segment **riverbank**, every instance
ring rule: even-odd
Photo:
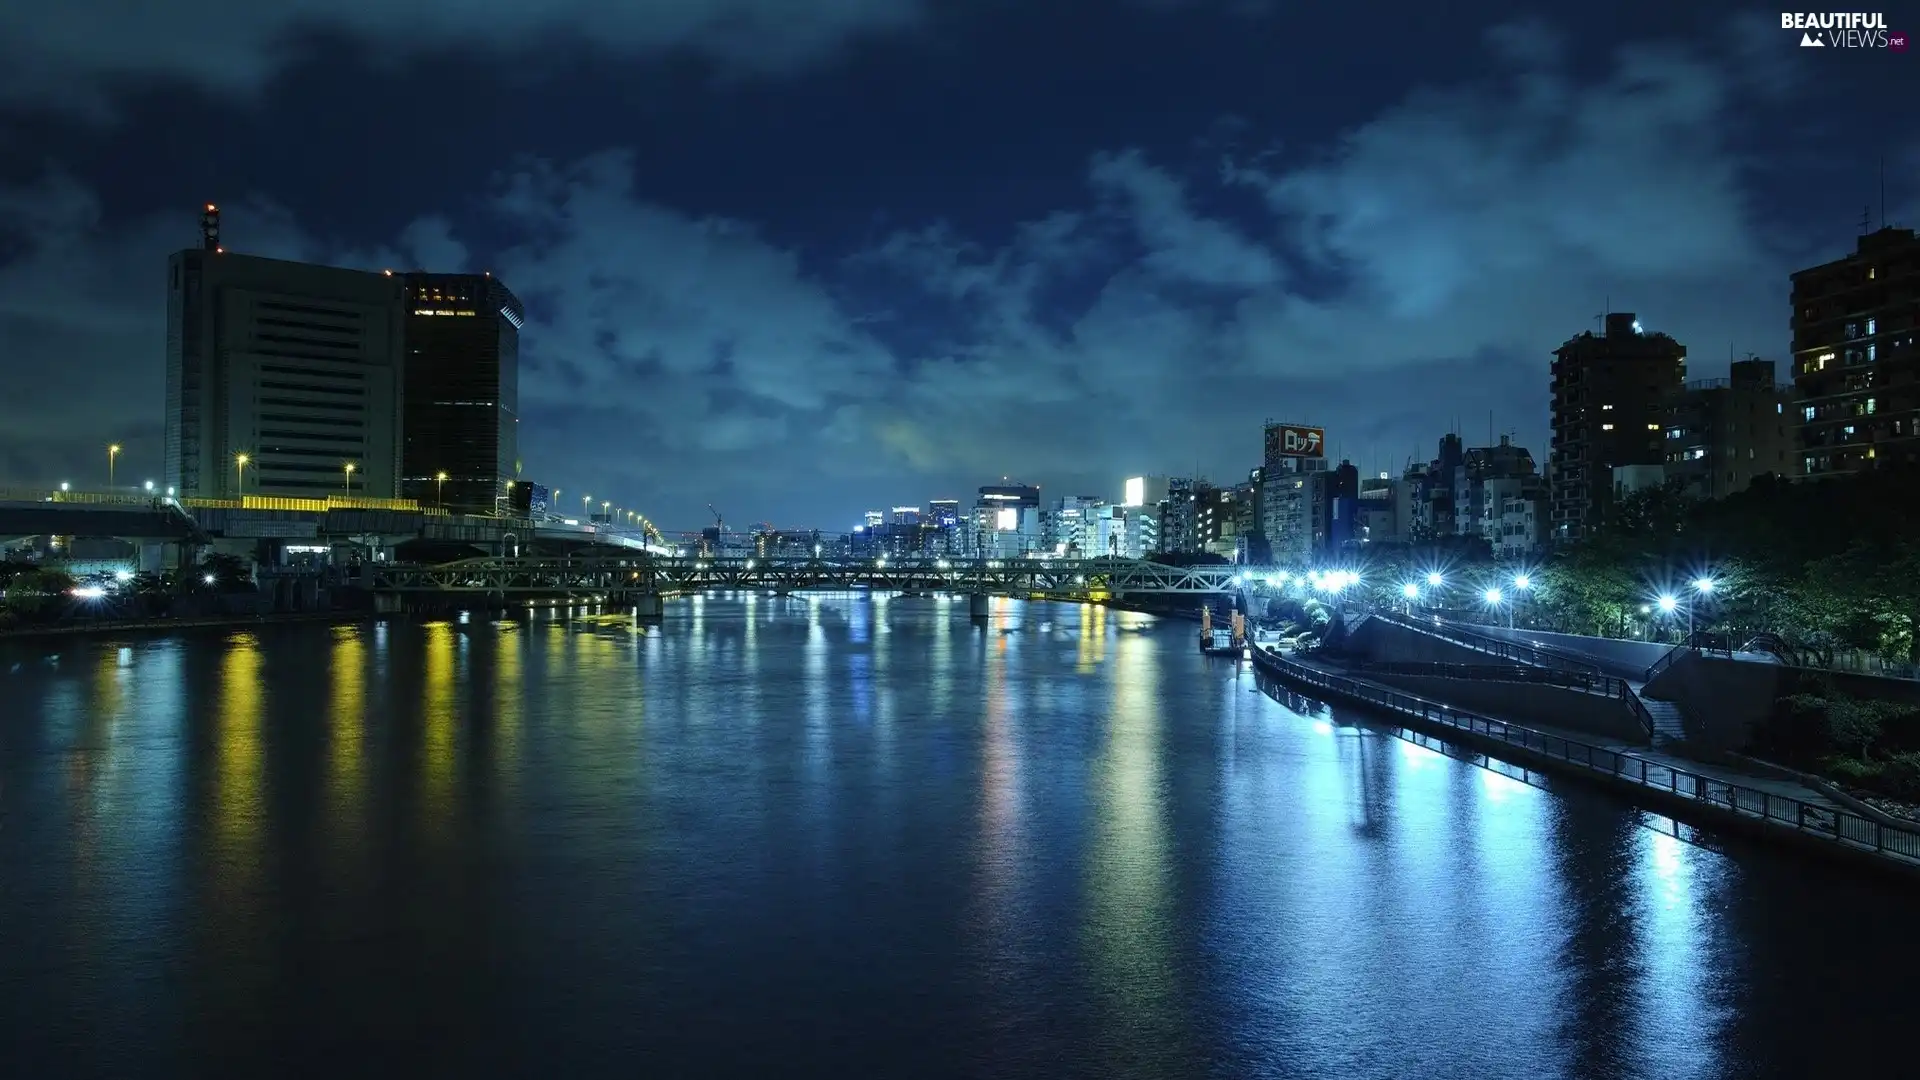
[[[229,630],[281,624],[371,622],[391,617],[369,611],[341,611],[222,615],[186,618],[160,618],[129,620],[103,620],[92,622],[16,628],[0,631],[0,643],[107,636],[130,633],[160,633],[187,630]]]
[[[1253,650],[1255,665],[1283,682],[1394,715],[1413,729],[1467,746],[1494,759],[1605,786],[1649,808],[1691,824],[1724,827],[1867,867],[1920,879],[1920,833],[1861,816],[1808,789],[1754,777],[1714,775],[1714,768],[1639,747],[1609,746],[1556,732],[1513,724],[1341,673],[1338,668],[1283,657],[1271,647]]]

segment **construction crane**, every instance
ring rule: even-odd
[[[707,506],[708,510],[712,513],[715,519],[715,528],[723,533],[725,529],[723,516],[710,502]]]

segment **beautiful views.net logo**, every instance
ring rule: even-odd
[[[1910,41],[1908,33],[1889,30],[1883,13],[1845,12],[1822,13],[1782,13],[1782,29],[1801,31],[1801,47],[1880,48],[1905,52]]]

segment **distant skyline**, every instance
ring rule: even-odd
[[[1042,6],[978,0],[679,0],[616,11],[574,1],[387,4],[348,0],[318,10],[187,0],[151,12],[81,0],[0,12],[0,451],[0,482],[104,483],[109,442],[122,480],[160,474],[166,255],[196,243],[199,204],[218,201],[231,250],[373,269],[491,270],[524,299],[521,453],[527,479],[616,499],[671,529],[701,528],[711,502],[731,521],[844,530],[865,510],[961,497],[1002,476],[1117,500],[1127,475],[1200,473],[1232,483],[1259,463],[1263,419],[1324,425],[1330,458],[1394,474],[1454,429],[1472,446],[1504,431],[1545,460],[1550,353],[1611,306],[1688,345],[1690,378],[1718,378],[1735,356],[1788,360],[1788,273],[1851,252],[1863,212],[1896,224],[1920,225],[1920,123],[1902,109],[1920,72],[1911,51],[1803,48],[1774,11],[1635,3],[1518,22],[1510,5],[1312,9],[1256,0],[1085,0]]]

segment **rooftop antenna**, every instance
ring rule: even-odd
[[[1863,211],[1860,223],[1860,230],[1862,235],[1869,233],[1871,226],[1871,206],[1863,206]]]
[[[219,242],[220,214],[217,206],[213,202],[205,203],[201,217],[201,225],[204,250],[219,253],[222,249]]]
[[[1886,194],[1885,157],[1883,153],[1879,161],[1880,226],[1883,230],[1887,227],[1886,210]]]

